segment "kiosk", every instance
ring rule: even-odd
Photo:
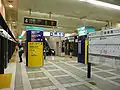
[[[26,66],[31,67],[38,67],[43,66],[43,32],[44,28],[38,27],[27,26],[26,29],[27,30],[26,33],[26,48],[27,46],[26,50],[27,48],[26,53]]]

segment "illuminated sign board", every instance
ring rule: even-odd
[[[36,30],[43,31],[45,29],[41,27],[30,26],[26,26],[26,28],[27,32],[29,30]]]
[[[86,35],[86,34],[91,32],[95,32],[95,28],[87,26],[85,27],[81,27],[77,29],[79,37],[80,36]]]
[[[50,32],[50,36],[63,37],[64,37],[64,33],[62,32]]]
[[[49,20],[41,19],[29,18],[25,17],[24,20],[24,24],[39,25],[44,26],[57,26],[57,21],[53,20]]]
[[[19,39],[22,39],[24,37],[22,36],[18,36]]]

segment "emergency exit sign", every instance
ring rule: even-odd
[[[18,36],[19,39],[22,39],[24,37],[22,36]]]

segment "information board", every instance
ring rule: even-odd
[[[46,26],[57,26],[57,21],[53,20],[48,20],[42,19],[38,19],[25,17],[24,20],[24,24],[39,25]]]
[[[104,30],[104,32],[102,31],[98,33],[98,32],[93,33],[89,34],[89,53],[94,54],[103,55],[107,56],[111,56],[120,57],[120,29],[111,29],[109,30]]]
[[[33,31],[34,30],[30,31],[27,31],[27,41],[30,42],[43,42],[43,31],[35,31],[37,30]]]
[[[43,40],[43,31],[31,31],[31,41],[34,42],[42,42]]]
[[[64,33],[62,32],[50,32],[50,36],[63,37],[64,37]]]
[[[31,67],[38,67],[43,66],[43,31],[37,30],[27,30],[26,41],[27,41],[26,44],[27,48],[25,49],[27,49],[26,52],[26,66]]]
[[[95,63],[107,65],[113,68],[113,67],[118,68],[119,65],[120,67],[120,64],[117,63],[120,63],[120,28],[113,28],[115,29],[111,29],[100,31],[99,31],[92,33],[89,34],[89,54],[90,62]]]
[[[43,60],[41,59],[43,59],[42,55],[43,57],[43,52],[40,51],[43,50],[43,42],[28,42],[28,66],[32,67],[36,67],[44,65],[43,64]]]

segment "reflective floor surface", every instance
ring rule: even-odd
[[[48,56],[46,60],[44,60],[44,66],[39,68],[29,68],[25,66],[25,62],[21,63],[16,63],[14,68],[16,68],[15,77],[15,79],[13,76],[14,81],[14,85],[12,84],[14,86],[14,90],[120,90],[120,70],[106,66],[100,65],[93,65],[92,68],[92,75],[91,79],[88,79],[87,76],[87,66],[83,64],[78,63],[76,57],[71,58],[67,57],[57,57],[58,56],[54,57],[54,61],[53,58]],[[90,84],[89,82],[93,82],[96,84],[94,85]],[[6,89],[9,90],[11,89]],[[11,90],[13,90],[12,88]]]

